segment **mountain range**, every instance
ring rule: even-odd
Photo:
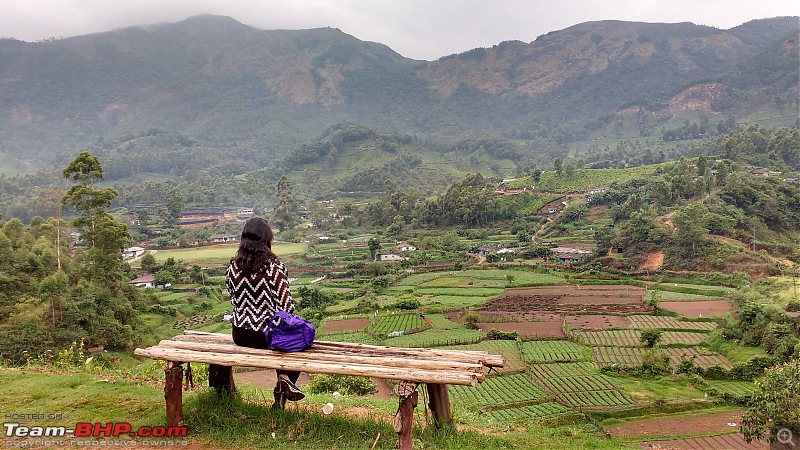
[[[122,142],[143,134],[170,134],[167,146],[203,146],[227,158],[236,157],[261,164],[281,158],[319,137],[336,124],[348,122],[386,132],[394,132],[447,143],[486,136],[561,145],[620,136],[612,123],[631,115],[639,125],[636,137],[647,137],[670,123],[697,119],[699,113],[714,122],[739,121],[766,112],[780,124],[796,125],[800,69],[798,16],[756,20],[725,30],[688,23],[670,24],[612,21],[588,22],[543,35],[530,43],[508,41],[427,62],[407,59],[383,44],[362,41],[333,28],[302,30],[259,30],[227,17],[203,15],[175,23],[125,28],[110,32],[30,43],[5,38],[0,44],[0,173],[25,172],[65,163],[80,150],[109,141]]]

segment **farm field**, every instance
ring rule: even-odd
[[[716,328],[717,324],[713,322],[697,322],[680,320],[673,317],[665,316],[632,315],[627,317],[630,322],[630,328],[642,330],[652,329],[677,330],[695,330],[710,331]]]
[[[506,332],[517,332],[522,339],[563,338],[567,338],[563,325],[563,321],[558,320],[554,321],[516,322],[479,322],[478,325],[482,331],[488,332],[493,329]]]
[[[467,403],[476,402],[487,407],[502,405],[509,405],[538,402],[548,399],[549,395],[525,373],[491,376],[475,387],[452,385],[448,386],[448,390],[454,401]]]
[[[362,317],[360,318],[354,318],[326,321],[320,331],[323,333],[327,333],[343,331],[361,330],[369,326],[370,322],[368,318]]]
[[[634,367],[640,365],[643,357],[649,349],[630,347],[592,347],[592,360],[599,367],[619,366],[620,367]],[[695,349],[687,348],[667,348],[662,350],[670,359],[671,366],[678,366],[682,361],[689,360],[693,360],[693,364],[698,367],[705,369],[718,366],[728,369],[732,368],[732,363],[728,359],[721,355],[711,354],[700,354]]]
[[[173,258],[176,260],[183,260],[190,264],[197,264],[203,267],[216,267],[223,266],[235,255],[238,248],[238,244],[221,244],[209,246],[179,249],[159,250],[154,255],[157,262],[162,263],[169,258]],[[300,243],[293,243],[273,242],[273,250],[279,257],[287,255],[303,253],[306,249],[308,244]]]
[[[626,372],[600,372],[601,367],[638,367],[647,351],[640,340],[642,330],[663,329],[660,344],[673,347],[658,347],[669,358],[672,369],[690,358],[696,367],[729,369],[734,365],[725,356],[709,351],[703,343],[715,336],[716,322],[683,320],[679,317],[649,315],[650,309],[643,301],[648,292],[641,287],[626,285],[585,285],[567,284],[564,276],[516,270],[494,269],[402,274],[395,283],[374,293],[374,309],[357,309],[362,299],[344,298],[327,309],[329,316],[320,323],[317,338],[321,340],[407,347],[429,347],[487,351],[505,356],[506,367],[492,369],[477,387],[448,386],[453,404],[475,416],[475,422],[493,429],[506,426],[529,427],[539,423],[587,423],[585,413],[627,414],[625,410],[652,405],[658,402],[718,402],[732,404],[750,393],[753,384],[724,381],[697,382],[682,375],[640,380]],[[215,331],[231,325],[219,322],[218,313],[230,307],[222,301],[206,312],[194,309],[201,301],[191,293],[168,293],[161,296],[159,303],[194,315],[177,320],[160,314],[148,314],[147,323],[159,327],[171,326]],[[359,274],[346,278],[327,279],[316,285],[326,291],[357,289],[365,285]],[[488,340],[491,330],[518,331],[519,340]],[[417,299],[421,305],[417,310],[394,309],[399,299]],[[645,435],[621,439],[632,444],[666,437]],[[705,307],[705,303],[680,301],[675,304]],[[309,275],[302,279],[306,283],[317,277]],[[468,323],[477,325],[480,329],[469,329]]]
[[[602,409],[611,409],[633,405],[633,401],[630,395],[612,382],[610,378],[601,374],[591,367],[591,363],[583,362],[575,362],[571,363],[547,363],[531,365],[531,376],[562,404],[573,408]]]
[[[552,341],[526,341],[521,344],[522,355],[525,361],[530,363],[549,362],[569,362],[582,361],[584,358],[584,353],[585,347],[569,341],[561,340],[556,340]]]
[[[517,341],[505,340],[488,340],[474,344],[451,346],[442,347],[447,349],[488,351],[493,354],[502,354],[505,358],[505,366],[492,369],[491,372],[500,375],[504,374],[524,372],[527,367],[526,362],[523,358],[523,354],[520,350],[519,345]]]
[[[660,308],[675,312],[687,318],[706,318],[722,316],[731,311],[731,303],[727,300],[704,300],[706,301],[682,302],[660,302]]]
[[[572,329],[585,330],[600,330],[608,328],[628,328],[631,324],[629,317],[615,315],[593,314],[577,314],[565,316],[566,321]]]
[[[733,410],[732,411],[707,414],[697,414],[654,418],[630,422],[609,427],[608,432],[614,436],[626,438],[637,438],[660,436],[689,436],[704,433],[729,433],[733,431],[738,431],[738,426],[744,410]]]
[[[641,342],[641,332],[637,330],[603,330],[601,331],[574,331],[572,332],[575,337],[588,345],[595,347],[641,347],[645,345]],[[682,344],[685,345],[696,345],[706,340],[709,336],[705,333],[678,331],[664,331],[661,335],[660,343],[664,345]]]

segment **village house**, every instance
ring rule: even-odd
[[[476,253],[484,256],[491,253],[497,253],[500,249],[501,251],[501,247],[487,244],[484,244],[476,249]]]
[[[752,176],[753,175],[759,176],[763,176],[765,177],[770,175],[770,173],[769,169],[764,168],[761,168],[751,171]]]
[[[401,243],[394,246],[397,250],[405,252],[410,251],[414,251],[418,249],[416,247],[406,243]]]
[[[143,248],[134,246],[134,247],[125,248],[122,252],[122,259],[129,259],[136,258],[143,255],[147,251]]]
[[[154,282],[155,276],[152,274],[146,274],[128,282],[128,284],[132,285],[136,287],[140,287],[153,288],[154,286]]]
[[[376,252],[376,261],[399,261],[408,259],[407,257],[394,254],[395,253],[383,252]]]
[[[214,243],[220,243],[235,242],[237,241],[237,237],[223,234],[218,234],[210,236],[210,241]]]
[[[590,251],[567,247],[557,247],[550,250],[556,262],[561,263],[569,263],[580,262],[585,258],[593,252]]]

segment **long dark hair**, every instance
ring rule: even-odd
[[[240,243],[237,253],[233,260],[240,269],[248,273],[252,273],[264,268],[269,261],[277,261],[277,256],[272,252],[271,247],[273,239],[273,232],[265,219],[258,217],[254,217],[247,221],[244,226],[242,231]]]

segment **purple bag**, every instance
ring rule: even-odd
[[[271,350],[287,352],[299,352],[311,347],[315,338],[315,328],[309,321],[284,311],[278,311],[271,317],[268,328],[265,332],[268,345]],[[280,319],[277,325],[275,325],[276,319]]]

